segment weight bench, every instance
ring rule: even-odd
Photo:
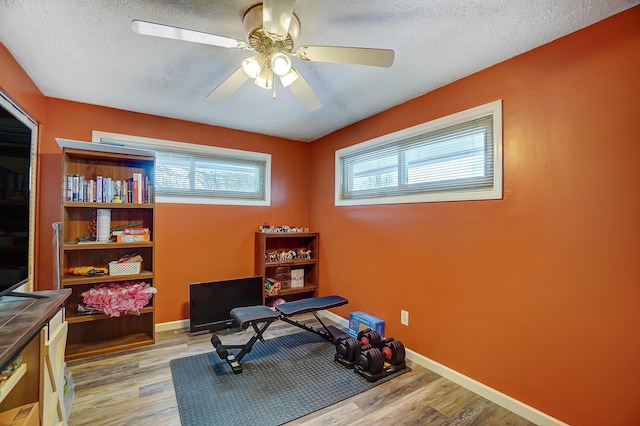
[[[211,342],[220,358],[227,361],[235,375],[243,372],[240,362],[245,355],[250,352],[254,344],[259,340],[264,343],[263,334],[274,321],[280,320],[318,335],[329,342],[334,343],[336,338],[328,327],[318,318],[317,311],[329,309],[347,304],[348,300],[340,296],[333,295],[313,298],[309,298],[291,302],[287,302],[276,306],[274,311],[268,307],[263,305],[235,308],[231,310],[231,316],[237,322],[241,329],[246,330],[251,326],[254,330],[254,334],[249,341],[241,345],[223,345],[219,337],[212,332]],[[322,328],[315,328],[289,318],[303,313],[312,313],[316,320],[321,324]],[[230,353],[229,349],[240,349],[236,354]]]

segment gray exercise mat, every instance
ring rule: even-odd
[[[170,363],[182,426],[278,425],[292,420],[357,394],[409,370],[407,369],[374,383],[367,382],[365,378],[333,361],[335,350],[332,344],[309,332],[301,332],[268,340],[264,344],[257,342],[250,353],[242,359],[243,373],[234,375],[226,361],[221,361],[213,349],[211,353],[176,359]]]

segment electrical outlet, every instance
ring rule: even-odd
[[[401,324],[407,326],[409,325],[409,312],[404,310],[401,310]]]

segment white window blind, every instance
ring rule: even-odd
[[[101,143],[111,143],[151,150],[156,153],[155,185],[156,193],[156,202],[249,205],[269,205],[270,155],[266,154],[144,138],[122,135],[106,134],[102,132],[94,132],[93,139]]]
[[[337,151],[336,156],[336,205],[377,204],[501,198],[501,109],[499,102],[490,104],[414,127]]]
[[[181,153],[156,151],[156,190],[158,196],[203,198],[212,197],[231,199],[264,200],[265,196],[265,161],[216,157],[206,157]]]

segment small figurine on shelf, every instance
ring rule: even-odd
[[[259,226],[259,231],[263,233],[272,233],[274,229],[274,227],[265,222],[264,224]]]
[[[296,233],[309,232],[309,228],[298,227],[294,227],[286,225],[276,226],[269,225],[265,222],[264,224],[259,226],[259,231],[263,233]]]
[[[297,256],[297,259],[304,260],[310,260],[311,258],[311,251],[310,249],[306,250],[299,249]]]

